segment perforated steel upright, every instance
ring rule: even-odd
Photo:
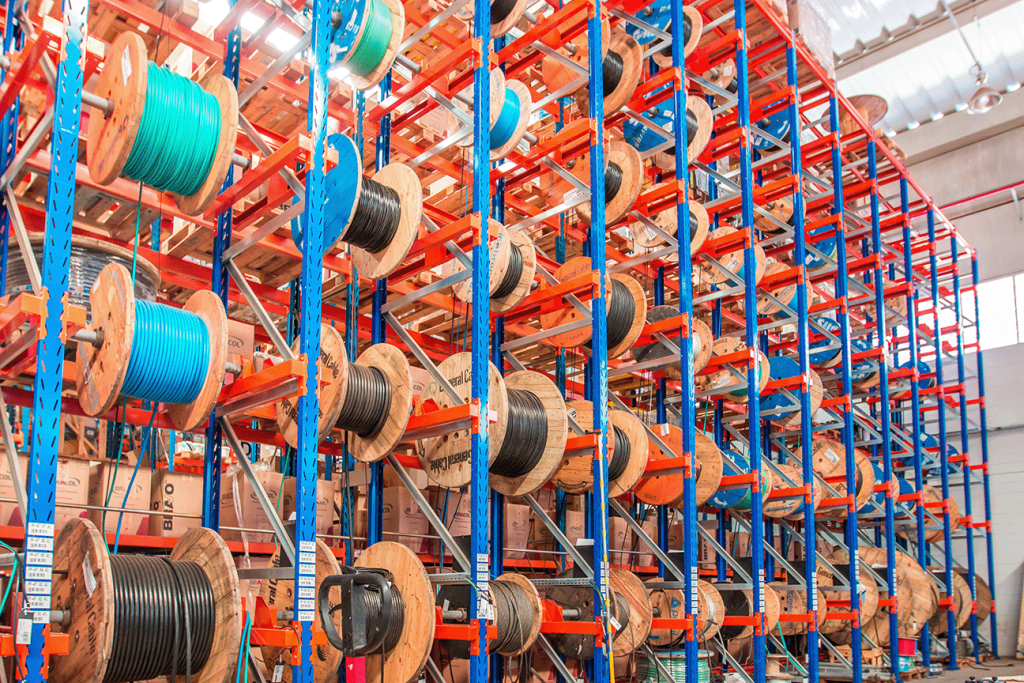
[[[20,108],[20,96],[15,98],[9,109],[2,113],[0,120],[0,169],[6,170],[16,154],[17,140],[17,131]],[[10,231],[11,219],[6,205],[7,201],[5,192],[0,192],[0,296],[6,295],[6,286],[10,241]],[[24,33],[18,21],[7,21],[4,26],[3,47],[4,54],[11,54],[13,50],[24,48]],[[22,0],[7,0],[6,7],[7,17],[16,17],[17,7],[22,4]],[[8,74],[6,70],[0,72],[0,83],[5,82]]]

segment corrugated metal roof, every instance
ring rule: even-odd
[[[818,0],[832,29],[833,35],[834,51],[838,54],[843,54],[854,48],[858,39],[865,42],[881,36],[886,30],[892,31],[906,24],[911,16],[923,16],[935,10],[937,0]]]

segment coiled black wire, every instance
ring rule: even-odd
[[[491,25],[500,23],[509,16],[516,4],[517,0],[493,0],[491,7]]]
[[[683,44],[684,46],[689,43],[692,32],[692,21],[689,15],[684,14],[683,19]],[[672,51],[672,45],[670,44],[662,49],[661,54],[667,57],[671,57]],[[670,32],[671,30],[671,25],[665,29]]]
[[[341,430],[354,432],[363,438],[370,438],[378,434],[386,422],[390,412],[392,388],[390,382],[384,373],[377,368],[350,363],[345,397],[336,424]]]
[[[404,626],[404,602],[400,590],[392,582],[390,586],[391,602],[391,617],[389,622],[383,625],[385,634],[382,647],[385,654],[390,652],[398,645]],[[367,632],[375,632],[380,626],[382,607],[382,594],[373,586],[365,586],[361,594],[364,596],[365,613],[367,617]],[[355,574],[358,570],[345,566],[341,566],[341,574]],[[360,656],[370,654],[370,652],[360,652]],[[388,577],[390,582],[390,573]]]
[[[508,388],[508,421],[505,437],[500,450],[490,468],[492,474],[507,477],[520,477],[530,472],[540,460],[547,444],[548,433],[547,416],[544,405],[536,395],[528,391]]]
[[[624,69],[624,64],[621,55],[613,50],[609,49],[603,61],[602,77],[603,85],[603,92],[606,97],[616,89],[620,83]]]
[[[517,245],[511,244],[509,263],[502,280],[495,292],[491,298],[496,299],[501,299],[511,294],[515,289],[521,279],[523,266],[523,258],[522,253]]]
[[[622,593],[616,592],[615,597],[614,606],[615,610],[614,614],[615,618],[619,623],[619,628],[614,631],[616,636],[628,627],[631,615],[631,608],[626,598]]]
[[[503,654],[513,654],[523,647],[534,625],[534,613],[530,597],[522,586],[508,581],[495,580],[489,584],[495,607],[495,623],[498,637],[489,643],[489,652],[497,652]]]
[[[210,656],[216,622],[216,604],[209,578],[198,564],[191,562],[173,562],[166,558],[131,555],[111,555],[110,560],[114,593],[114,627],[113,644],[104,679],[105,683],[121,683],[184,674],[187,681],[191,681],[191,674],[202,670]]]
[[[618,345],[626,338],[632,325],[636,310],[634,300],[627,286],[619,281],[612,279],[612,289],[607,308],[607,347],[611,349]],[[585,345],[589,348],[592,343],[588,341]]]
[[[609,161],[606,165],[605,174],[605,203],[607,204],[614,200],[619,192],[622,182],[622,169],[617,163]]]
[[[695,112],[687,106],[686,112],[687,132],[687,145],[689,146],[695,138],[698,130],[698,123]],[[665,151],[665,154],[671,156],[675,154],[675,145]]]
[[[401,204],[397,191],[368,178],[363,178],[362,189],[351,223],[343,236],[344,242],[375,254],[385,249],[391,242],[397,230],[401,215]]]
[[[698,230],[699,226],[699,222],[695,212],[691,210],[689,213],[689,237],[691,241],[696,234]]]
[[[612,457],[609,463],[609,481],[614,481],[624,473],[630,459],[631,451],[631,443],[627,435],[618,427],[613,425],[614,439],[614,448]]]

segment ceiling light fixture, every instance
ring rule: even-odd
[[[978,88],[969,100],[967,109],[969,114],[984,114],[991,110],[1002,101],[1002,95],[994,89],[986,85],[988,76],[978,58],[946,0],[940,0],[942,5],[961,38],[974,62],[971,73],[975,75]]]

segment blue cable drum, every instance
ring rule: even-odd
[[[766,396],[761,399],[761,407],[762,411],[774,410],[782,408],[790,408],[783,412],[773,413],[762,416],[764,420],[774,422],[790,416],[800,405],[794,406],[793,401],[781,391]],[[795,377],[800,375],[800,367],[798,362],[787,356],[771,356],[769,360],[769,374],[773,380]],[[790,389],[791,393],[798,395],[799,389]]]
[[[864,360],[853,364],[851,370],[851,381],[855,384],[868,380],[877,370],[876,366],[870,361]],[[851,340],[851,354],[854,354],[870,350],[874,346],[865,338],[855,338]]]
[[[817,341],[810,343],[809,348],[811,352],[808,357],[811,365],[823,365],[835,359],[839,354],[841,349],[837,348],[819,351],[815,352],[815,349],[824,349],[832,343],[832,340],[826,337]],[[824,315],[815,317],[811,319],[818,324],[822,328],[833,334],[838,334],[840,330],[840,324],[833,317]]]
[[[518,95],[511,89],[506,87],[503,105],[498,118],[490,133],[490,150],[497,150],[507,143],[515,132],[521,113],[521,105]]]
[[[749,486],[735,489],[719,490],[708,500],[708,504],[723,509],[734,507],[740,505],[745,496],[749,497]],[[749,462],[745,457],[734,451],[722,449],[722,454],[733,461],[739,469],[739,472],[734,468],[723,458],[723,476],[732,476],[751,473]]]
[[[630,118],[623,122],[623,132],[625,140],[640,152],[645,152],[665,143],[667,139],[642,123]],[[674,131],[674,108],[672,98],[658,104],[644,112],[645,116],[654,123],[670,133]]]
[[[790,130],[789,114],[787,109],[783,109],[756,123],[759,128],[779,140],[787,141]],[[777,149],[776,144],[756,131],[752,130],[751,145],[759,151],[769,151]]]
[[[671,16],[672,0],[655,0],[642,11],[634,15],[638,19],[664,32],[668,32],[671,22]],[[625,22],[626,32],[642,45],[647,45],[653,42],[658,38],[656,34],[644,28],[635,25],[629,22]],[[689,23],[684,21],[684,42],[688,41],[687,27]]]
[[[325,192],[323,246],[325,252],[336,244],[353,217],[357,198],[362,181],[362,160],[354,142],[348,136],[339,133],[328,136],[326,140],[327,145],[338,153],[338,164],[327,173],[325,180]],[[291,221],[292,237],[297,247],[301,249],[305,212],[300,219]]]
[[[872,505],[870,501],[874,501],[880,509],[884,511],[885,500],[886,496],[884,491],[874,492],[871,498],[858,510],[858,514],[863,515],[873,512],[877,512]],[[885,482],[884,470],[880,463],[876,461],[871,461],[872,468],[874,471],[876,483]]]
[[[918,360],[917,364],[917,368],[919,376],[918,385],[919,389],[924,390],[935,386],[935,377],[923,377],[926,375],[931,375],[933,371],[930,365],[926,362],[922,360]],[[901,369],[909,369],[912,365],[910,360],[909,360],[898,366]]]
[[[815,248],[830,259],[834,261],[837,255],[837,241],[834,234],[831,236],[813,243]],[[830,265],[830,262],[808,250],[805,259],[805,264],[810,270],[821,268]],[[832,226],[822,226],[809,231],[809,236],[815,236],[826,232],[832,230]]]

